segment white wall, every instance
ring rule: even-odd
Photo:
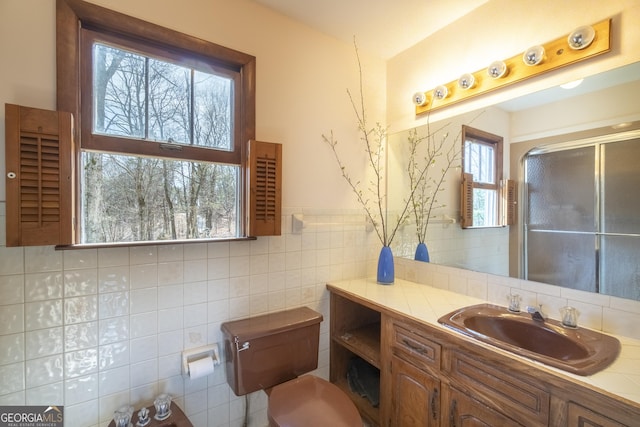
[[[93,3],[257,56],[257,139],[284,143],[284,206],[354,208],[356,204],[341,177],[330,150],[322,141],[321,134],[334,130],[348,164],[357,175],[363,170],[364,160],[358,141],[355,118],[346,91],[347,87],[356,92],[358,85],[358,69],[353,45],[340,42],[278,15],[249,0],[226,1],[222,0],[189,0],[180,2],[149,0],[97,0]],[[0,101],[42,108],[56,108],[55,80],[55,0],[3,0],[0,4],[0,54],[3,58],[2,77],[0,81]],[[385,63],[361,51],[366,100],[371,122],[384,121],[385,97]],[[0,177],[0,201],[5,200],[5,172]],[[4,109],[0,116],[4,130]],[[4,161],[1,161],[0,171],[4,171]]]

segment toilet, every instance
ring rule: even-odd
[[[332,383],[312,375],[302,375],[317,368],[320,324],[323,315],[305,307],[224,323],[220,326],[224,335],[225,359],[227,381],[237,397],[263,389],[268,395],[268,417],[270,427],[362,427],[362,421],[357,409],[346,393]]]

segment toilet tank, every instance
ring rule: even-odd
[[[236,395],[240,396],[255,391],[268,388],[287,381],[317,368],[320,324],[323,318],[321,314],[306,307],[293,309],[225,323],[221,325],[224,336],[226,379]]]

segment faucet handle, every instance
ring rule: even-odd
[[[509,300],[508,310],[512,312],[520,312],[520,303],[521,297],[517,294],[511,294],[507,295],[508,302]]]
[[[138,420],[136,424],[137,427],[143,427],[147,426],[150,422],[150,415],[149,417],[150,410],[145,407],[143,407],[138,413]]]
[[[575,308],[570,306],[566,306],[560,309],[562,317],[562,321],[561,322],[563,326],[571,328],[577,328],[577,319],[580,312]]]

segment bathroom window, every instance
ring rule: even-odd
[[[239,115],[235,84],[239,72],[212,65],[205,61],[175,59],[152,48],[118,37],[84,30],[83,41],[92,54],[83,58],[82,73],[90,74],[91,89],[82,92],[83,117],[91,117],[90,126],[83,126],[81,142],[81,229],[82,243],[91,243],[236,237],[241,230],[238,215],[241,198],[240,147],[234,124]]]
[[[468,126],[463,126],[462,130],[463,150],[463,157],[462,204],[461,208],[463,220],[461,222],[463,228],[480,227],[493,227],[502,225],[502,199],[501,194],[503,138]]]
[[[85,244],[200,239],[226,239],[246,236],[247,186],[246,182],[248,143],[255,135],[255,57],[148,23],[78,0],[58,1],[58,109],[73,112],[76,119],[77,178],[77,242]]]
[[[640,300],[640,272],[638,261],[640,257],[640,203],[635,195],[640,184],[640,173],[637,166],[640,161],[640,139],[637,132],[624,135],[615,135],[530,151],[524,159],[525,173],[525,249],[524,258],[526,279],[625,298]]]

